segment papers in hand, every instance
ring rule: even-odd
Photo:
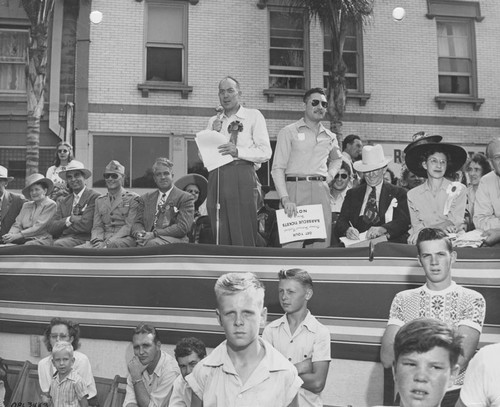
[[[383,235],[373,239],[367,239],[366,236],[367,232],[366,231],[364,232],[359,234],[359,239],[350,239],[346,237],[340,237],[340,239],[345,246],[346,247],[352,246],[353,247],[363,247],[367,246],[371,243],[375,244],[378,243],[382,242],[387,241],[387,236]]]
[[[448,236],[452,242],[454,247],[471,247],[475,248],[480,247],[483,243],[486,237],[482,236],[483,231],[479,229],[476,229],[468,232],[454,233],[449,233]]]
[[[204,164],[208,171],[211,171],[224,165],[234,160],[231,155],[221,155],[218,150],[219,146],[228,142],[227,137],[217,131],[211,130],[204,130],[197,133],[195,140],[201,155]]]

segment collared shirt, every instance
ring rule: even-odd
[[[142,374],[143,383],[150,396],[150,401],[147,407],[167,407],[168,405],[172,390],[174,381],[180,373],[177,363],[174,358],[162,350],[160,358],[156,367],[151,376],[145,368]],[[130,374],[127,377],[127,384],[125,400],[124,399],[123,406],[125,407],[129,404],[138,405],[135,394],[134,386],[131,379]]]
[[[360,216],[363,216],[368,199],[372,190],[372,186],[366,185],[366,190],[365,195],[363,199],[363,204],[360,211]],[[379,182],[381,183],[374,187],[376,191],[376,196],[377,208],[379,208],[379,204],[382,186],[383,186],[383,182]]]
[[[289,196],[286,186],[286,176],[302,176],[317,175],[329,178],[333,178],[340,168],[342,161],[342,155],[335,134],[328,130],[320,123],[318,132],[308,127],[303,118],[285,127],[279,132],[271,171],[279,197]]]
[[[242,382],[227,352],[227,340],[213,350],[211,354],[197,364],[193,372],[185,378],[193,391],[203,402],[204,407],[265,407],[288,406],[293,400],[302,384],[302,380],[298,376],[296,368],[268,343],[259,339],[265,350],[265,355],[245,383]]]
[[[262,334],[262,338],[267,341],[292,363],[296,364],[310,358],[312,362],[327,361],[331,361],[330,342],[331,342],[329,330],[323,325],[308,311],[307,316],[292,335],[286,314],[267,325]],[[299,406],[311,406],[318,407],[322,406],[321,394],[316,394],[302,388],[299,391]]]
[[[179,375],[174,382],[173,389],[168,407],[191,407],[192,391],[188,384],[182,375]]]
[[[73,193],[73,198],[74,196],[72,207],[74,209],[81,199],[83,194],[86,189],[86,186],[84,186],[84,188],[77,194]],[[66,222],[65,222],[67,227],[70,227],[72,223],[70,221],[71,216],[69,216],[66,218]]]
[[[271,158],[272,152],[265,119],[261,112],[255,109],[250,109],[240,106],[239,110],[228,118],[225,114],[221,117],[222,123],[222,127],[220,133],[227,137],[227,143],[230,139],[230,134],[228,131],[228,127],[232,122],[237,120],[241,122],[243,126],[242,131],[238,133],[237,143],[238,155],[237,159],[241,159],[253,162],[258,164],[266,162]],[[218,116],[214,116],[209,119],[207,129],[212,131],[212,125]]]
[[[344,199],[349,189],[347,186],[339,195],[335,196],[332,194],[330,194],[330,205],[332,213],[336,212],[340,213]]]
[[[468,366],[463,386],[460,393],[460,398],[466,406],[475,407],[500,407],[500,343],[485,346],[472,358]]]
[[[50,390],[50,395],[52,399],[52,407],[80,407],[79,401],[87,394],[86,388],[81,377],[73,370],[61,382],[59,378],[59,374],[55,375],[51,383]]]
[[[160,192],[162,191],[158,190],[158,194],[157,207],[158,205],[162,199],[163,199],[164,202],[166,202],[173,188],[172,186],[168,191],[164,192]],[[166,197],[162,198],[162,196],[165,192],[165,196]]]
[[[451,181],[444,179],[441,185],[435,196],[430,188],[428,182],[424,182],[423,184],[408,191],[407,196],[408,205],[411,219],[411,227],[409,232],[411,236],[417,233],[422,229],[442,222],[448,220],[458,227],[464,222],[467,197],[467,190],[464,186],[460,191],[453,199],[448,213],[444,214],[445,203],[448,199],[447,189],[451,185]]]
[[[495,173],[495,171],[491,171],[491,172],[483,176],[480,181],[478,188],[476,192],[474,207],[474,214],[473,221],[476,228],[483,230],[487,230],[495,228],[500,228],[500,176]]]
[[[75,361],[73,367],[73,371],[77,373],[82,379],[86,387],[86,391],[89,398],[96,396],[97,392],[94,378],[89,360],[87,356],[79,351],[74,351],[74,355]],[[49,391],[51,382],[56,371],[56,370],[52,362],[52,356],[50,355],[42,359],[38,364],[38,374],[40,387],[43,393],[48,393]]]

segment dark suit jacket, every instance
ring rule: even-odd
[[[0,227],[0,237],[9,232],[10,229],[14,223],[17,216],[18,216],[23,205],[27,201],[24,196],[14,193],[5,190],[4,195],[0,209],[1,224]]]
[[[90,240],[91,229],[92,230],[96,198],[100,196],[100,194],[92,189],[86,188],[83,193],[78,204],[84,209],[81,219],[75,222],[68,227],[66,225],[66,218],[72,215],[74,195],[72,194],[63,198],[58,201],[56,213],[49,224],[48,231],[56,238],[67,236],[74,236],[86,240]]]
[[[187,234],[191,229],[194,221],[194,199],[192,195],[174,186],[168,197],[164,210],[160,214],[156,228],[159,237],[168,236],[179,238],[186,238]],[[137,216],[136,221],[132,229],[132,234],[143,230],[150,232],[153,227],[159,194],[159,190],[144,194],[140,198],[140,203]]]
[[[409,213],[406,194],[406,189],[384,182],[381,191],[378,205],[381,222],[377,226],[382,226],[387,229],[388,235],[388,240],[406,243],[407,233],[411,223]],[[350,227],[350,223],[360,232],[365,232],[368,228],[364,222],[360,221],[360,213],[366,191],[367,185],[364,184],[347,191],[338,220],[335,227],[335,232],[337,236],[341,237],[346,235],[346,231]],[[396,198],[398,205],[394,208],[392,222],[385,223],[385,214],[393,198]]]

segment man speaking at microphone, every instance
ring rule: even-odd
[[[213,233],[217,235],[217,197],[220,204],[219,215],[219,244],[226,245],[255,246],[257,241],[258,232],[257,217],[257,198],[260,193],[260,187],[255,170],[270,159],[272,152],[265,120],[263,116],[258,110],[245,108],[240,103],[241,93],[239,81],[228,76],[219,81],[219,99],[223,109],[223,113],[210,118],[207,129],[217,131],[227,137],[227,142],[217,148],[222,155],[229,155],[233,156],[233,161],[210,172],[208,180],[207,208]]]

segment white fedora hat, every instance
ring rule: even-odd
[[[66,176],[67,172],[72,171],[79,171],[83,173],[85,179],[87,179],[92,175],[91,171],[85,168],[84,169],[84,164],[79,161],[75,160],[72,160],[66,167],[65,171],[61,171],[58,176],[64,180],[66,180]]]
[[[367,172],[379,169],[385,167],[392,159],[385,157],[382,145],[378,144],[373,146],[368,145],[363,147],[362,152],[362,160],[360,161],[354,162],[353,166],[356,171],[361,172]]]
[[[15,177],[10,177],[8,176],[8,172],[7,168],[4,167],[0,165],[0,179],[5,179],[9,182],[13,180],[14,178]]]

